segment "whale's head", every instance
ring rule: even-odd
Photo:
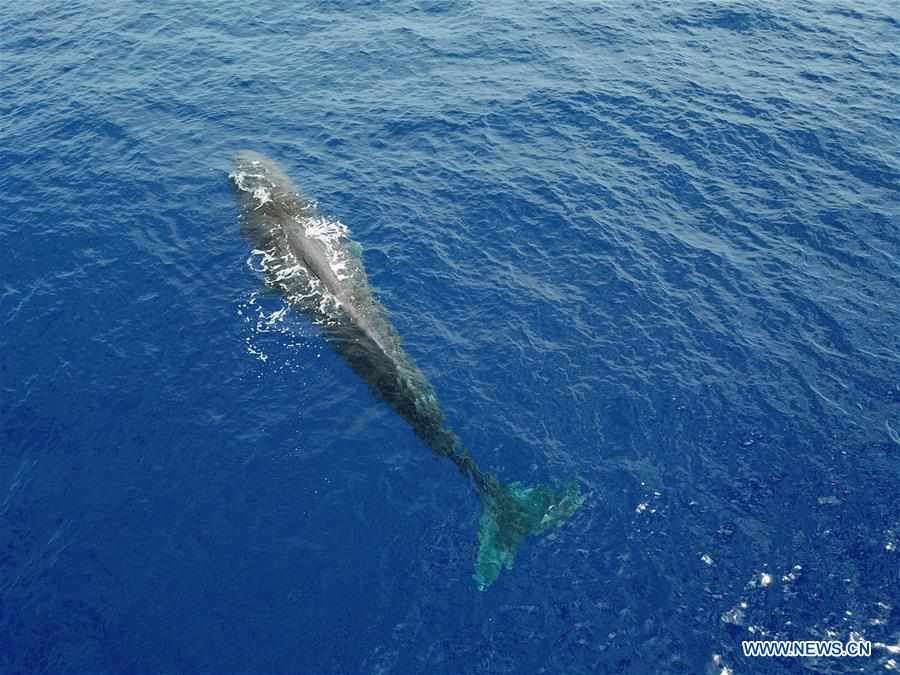
[[[241,213],[240,221],[242,233],[256,249],[267,250],[271,248],[275,240],[276,234],[275,229],[280,228],[291,221],[302,209],[305,202],[290,180],[275,162],[263,154],[250,150],[242,150],[234,155],[229,178],[239,202]]]
[[[255,201],[251,206],[255,208],[270,202],[280,193],[294,191],[290,181],[287,177],[273,161],[264,155],[251,150],[243,150],[235,154],[232,161],[232,170],[229,175],[232,184],[237,191],[242,200]]]
[[[265,155],[256,151],[248,149],[244,149],[235,153],[232,159],[232,164],[234,171],[255,171],[271,173],[277,171],[283,175],[277,165],[272,159]]]
[[[264,154],[251,150],[242,150],[235,154],[232,160],[232,167],[229,178],[241,204],[242,212],[246,215],[252,214],[258,218],[266,216],[280,220],[304,210],[309,203],[296,188],[290,179],[276,163]]]

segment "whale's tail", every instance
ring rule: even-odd
[[[511,569],[518,545],[527,535],[541,532],[555,525],[559,525],[583,504],[585,497],[580,496],[576,484],[571,483],[556,491],[543,486],[527,487],[517,482],[502,484],[492,476],[486,475],[478,485],[483,510],[479,523],[478,548],[474,577],[480,591],[484,591],[495,581],[503,568]]]
[[[584,503],[585,497],[580,495],[576,482],[569,483],[556,490],[543,486],[527,487],[518,482],[502,484],[491,474],[483,473],[452,431],[441,428],[427,438],[435,453],[449,458],[465,476],[471,480],[482,503],[482,514],[479,521],[478,548],[473,577],[480,591],[485,591],[496,580],[503,568],[511,569],[519,543],[528,535],[539,533],[555,525],[560,525]]]

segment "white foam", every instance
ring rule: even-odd
[[[311,217],[298,217],[298,222],[304,229],[306,235],[321,242],[325,248],[330,268],[339,280],[344,280],[351,278],[356,269],[356,262],[348,251],[347,246],[349,235],[349,228],[338,220],[317,214]],[[310,206],[314,206],[311,202]]]
[[[271,195],[271,191],[263,187],[257,187],[253,190],[252,195],[258,201],[258,205],[254,208],[257,210],[266,204],[272,201]]]
[[[254,178],[261,179],[265,177],[261,174],[253,174],[240,171],[229,173],[229,176],[240,190],[247,192],[251,191],[247,184],[247,178]]]

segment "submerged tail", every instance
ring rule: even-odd
[[[485,591],[497,578],[503,567],[511,569],[518,545],[527,535],[541,532],[555,525],[559,525],[582,505],[585,498],[579,495],[576,483],[570,483],[557,492],[543,486],[527,487],[517,482],[502,485],[492,476],[487,476],[483,482],[478,484],[483,510],[479,523],[478,550],[473,577],[478,585],[479,590]]]
[[[440,427],[425,437],[435,453],[449,458],[465,476],[471,480],[482,502],[482,512],[479,523],[478,548],[473,577],[480,591],[484,591],[496,580],[503,568],[511,569],[519,543],[528,535],[539,533],[555,525],[560,525],[584,503],[585,497],[580,495],[576,483],[572,482],[556,490],[543,486],[527,487],[518,482],[502,484],[491,474],[483,473],[453,432]]]

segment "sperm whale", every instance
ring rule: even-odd
[[[271,158],[249,149],[235,154],[229,176],[239,202],[241,232],[261,257],[266,284],[280,291],[291,306],[308,317],[319,327],[325,339],[369,387],[373,394],[393,408],[411,427],[417,436],[434,454],[449,459],[470,482],[482,503],[474,577],[478,589],[485,590],[495,581],[504,567],[510,570],[519,544],[526,536],[560,524],[584,502],[574,482],[556,489],[501,482],[494,476],[481,470],[455,433],[447,426],[433,387],[405,350],[395,329],[369,283],[359,247],[350,237],[348,229],[340,221],[322,215],[314,202],[304,197],[285,173]]]

